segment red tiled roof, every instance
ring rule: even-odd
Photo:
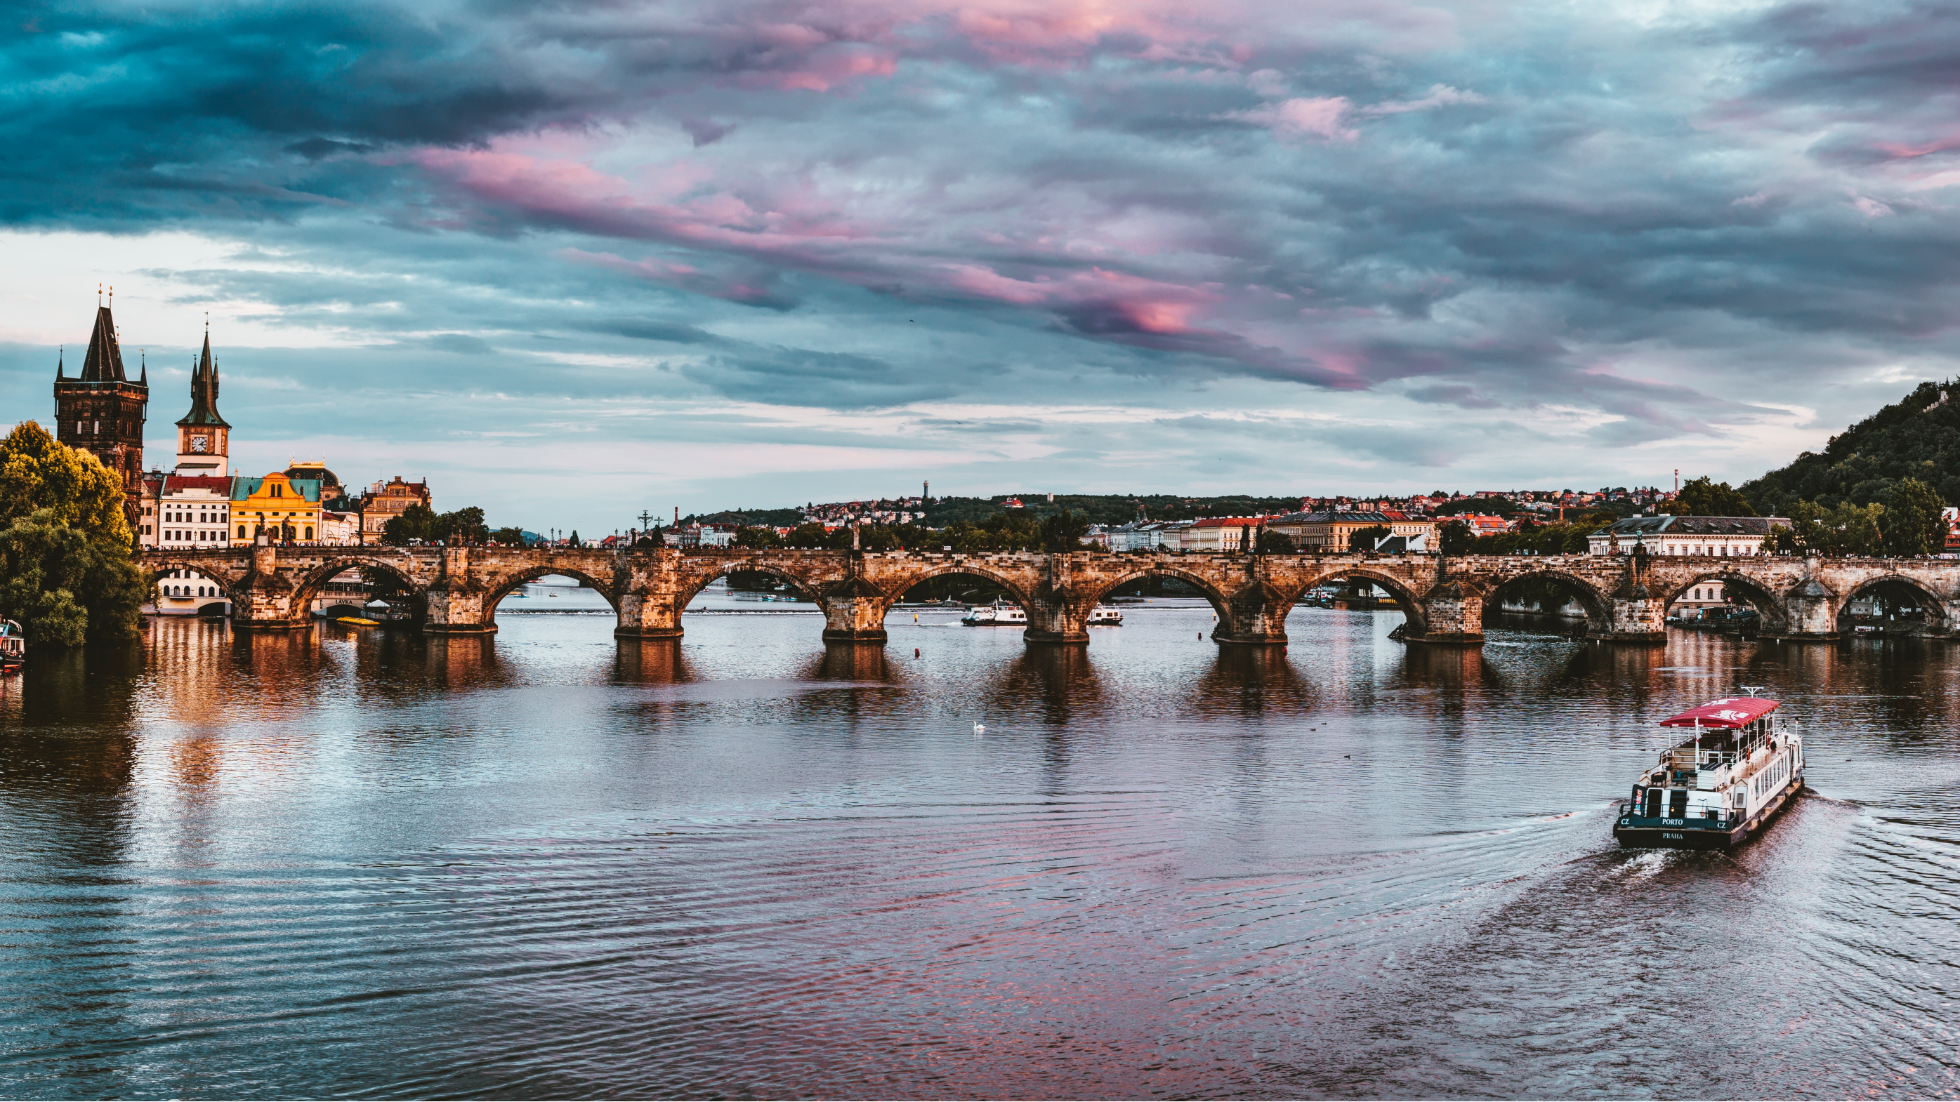
[[[1260,526],[1264,524],[1266,518],[1260,517],[1251,518],[1203,518],[1196,521],[1194,527],[1206,528],[1211,527],[1231,527]]]
[[[166,491],[176,491],[202,489],[229,494],[232,480],[227,476],[181,476],[173,474],[166,476]]]

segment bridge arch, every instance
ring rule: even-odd
[[[1551,584],[1559,592],[1577,599],[1586,613],[1588,634],[1606,635],[1611,633],[1613,621],[1610,596],[1600,592],[1594,584],[1585,579],[1559,569],[1539,569],[1506,576],[1487,585],[1483,597],[1483,614],[1486,619],[1502,612],[1501,605],[1506,590],[1530,583]]]
[[[504,598],[521,586],[547,576],[571,577],[583,582],[601,595],[616,614],[621,606],[614,578],[602,578],[575,565],[553,561],[526,567],[500,575],[486,583],[482,607],[484,625],[494,624],[496,610]]]
[[[189,557],[145,561],[149,584],[154,585],[178,570],[188,570],[211,582],[219,588],[223,596],[230,599],[242,580],[212,566]]]
[[[1406,617],[1405,637],[1420,638],[1428,633],[1428,622],[1423,595],[1418,594],[1404,581],[1387,572],[1369,567],[1365,563],[1352,566],[1334,566],[1299,585],[1288,602],[1288,608],[1308,590],[1334,580],[1367,581],[1386,590]]]
[[[1696,573],[1679,575],[1672,585],[1660,592],[1662,609],[1670,608],[1695,586],[1718,582],[1724,586],[1725,593],[1739,596],[1761,615],[1761,632],[1778,636],[1788,631],[1787,599],[1746,574],[1730,568],[1717,568]]]
[[[1032,616],[1033,609],[1032,597],[1024,585],[1005,574],[982,565],[962,561],[958,562],[934,563],[903,575],[882,587],[894,604],[913,588],[937,577],[962,576],[977,578],[999,587],[1006,591],[1012,601]]]
[[[686,576],[676,591],[676,612],[683,612],[702,591],[716,580],[737,572],[759,573],[788,583],[814,600],[819,600],[824,589],[820,583],[765,559],[734,559],[715,563],[709,569],[694,571]]]
[[[1888,572],[1864,579],[1846,589],[1833,610],[1834,629],[1843,635],[1855,634],[1859,623],[1851,607],[1862,598],[1871,597],[1883,603],[1887,598],[1915,600],[1913,607],[1921,613],[1918,630],[1909,633],[1946,633],[1951,627],[1946,611],[1946,601],[1923,581],[1897,572]],[[1891,622],[1883,625],[1888,632],[1895,630]]]
[[[387,556],[370,554],[348,554],[329,558],[320,565],[309,570],[294,584],[291,605],[292,616],[297,621],[309,618],[311,604],[321,587],[337,575],[351,568],[367,568],[388,574],[414,597],[424,596],[427,587],[415,579]]]
[[[1197,572],[1179,567],[1173,561],[1154,562],[1146,560],[1142,564],[1113,573],[1110,579],[1082,595],[1081,612],[1084,617],[1110,593],[1135,581],[1153,578],[1168,578],[1177,580],[1197,590],[1207,601],[1218,615],[1219,631],[1228,631],[1232,625],[1232,597],[1219,588],[1215,581]],[[1275,591],[1289,609],[1299,595],[1296,591],[1289,596]]]

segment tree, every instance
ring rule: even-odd
[[[106,468],[92,453],[62,445],[31,419],[16,426],[0,443],[0,521],[20,519],[43,509],[52,510],[52,522],[75,528],[93,543],[130,550],[133,540],[125,512],[126,495],[120,477]]]
[[[124,546],[88,536],[87,529],[62,522],[59,509],[45,508],[0,527],[0,615],[20,622],[33,643],[75,647],[89,638],[130,638],[138,634],[141,607],[149,587]]]
[[[1932,486],[1915,478],[1907,477],[1894,484],[1883,515],[1884,545],[1887,554],[1895,556],[1919,556],[1944,551],[1946,525],[1942,512],[1945,502]]]
[[[782,541],[785,546],[804,549],[817,549],[828,545],[828,535],[823,524],[812,521],[797,525]]]
[[[438,538],[439,517],[429,507],[418,502],[410,505],[400,514],[389,519],[383,526],[381,537],[383,543],[396,546],[406,546],[412,541],[428,542]]]
[[[1449,555],[1470,554],[1476,538],[1474,532],[1468,524],[1460,520],[1452,520],[1442,526],[1439,535],[1442,554]]]
[[[1082,537],[1088,532],[1089,522],[1086,516],[1066,509],[1059,513],[1048,517],[1040,523],[1040,543],[1043,549],[1052,552],[1063,552],[1078,551],[1082,549]]]
[[[1373,551],[1378,541],[1393,534],[1387,526],[1373,525],[1356,530],[1349,535],[1348,551]]]
[[[1262,526],[1257,537],[1257,549],[1260,554],[1285,554],[1294,552],[1296,548],[1294,542],[1290,537]]]
[[[523,531],[520,527],[502,527],[490,533],[490,539],[499,544],[506,546],[520,547],[525,546]]]
[[[769,527],[759,527],[741,526],[736,529],[732,542],[734,546],[740,548],[769,549],[781,546],[782,540],[774,529]]]
[[[1681,516],[1757,516],[1756,512],[1744,495],[1725,483],[1714,483],[1707,475],[1686,483],[1674,500],[1662,503],[1658,508],[1660,512]]]
[[[1815,523],[1815,534],[1808,550],[1826,555],[1870,555],[1878,553],[1883,548],[1883,537],[1880,522],[1885,507],[1876,503],[1861,507],[1847,501],[1840,503],[1820,516]]]
[[[438,518],[435,528],[435,537],[451,545],[475,545],[484,542],[489,537],[489,530],[485,522],[483,510],[479,507],[468,507],[443,514]]]

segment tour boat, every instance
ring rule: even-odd
[[[0,622],[0,674],[14,673],[24,665],[26,641],[21,625],[17,621],[5,620]]]
[[[1120,610],[1106,606],[1100,606],[1092,610],[1087,620],[1087,624],[1091,626],[1102,625],[1120,625],[1124,619]]]
[[[1771,715],[1780,702],[1753,696],[1717,699],[1663,721],[1662,727],[1692,730],[1694,735],[1669,749],[1635,781],[1613,831],[1623,847],[1725,849],[1751,838],[1804,787],[1802,739],[1793,725]]]
[[[1027,622],[1025,611],[1017,605],[1006,603],[998,599],[990,605],[971,605],[960,623],[970,626],[1005,626],[1014,625],[1025,626]]]

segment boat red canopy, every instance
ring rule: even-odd
[[[1662,721],[1661,727],[1697,727],[1716,729],[1733,729],[1742,727],[1770,713],[1781,705],[1778,701],[1752,697],[1735,697],[1715,700]]]

